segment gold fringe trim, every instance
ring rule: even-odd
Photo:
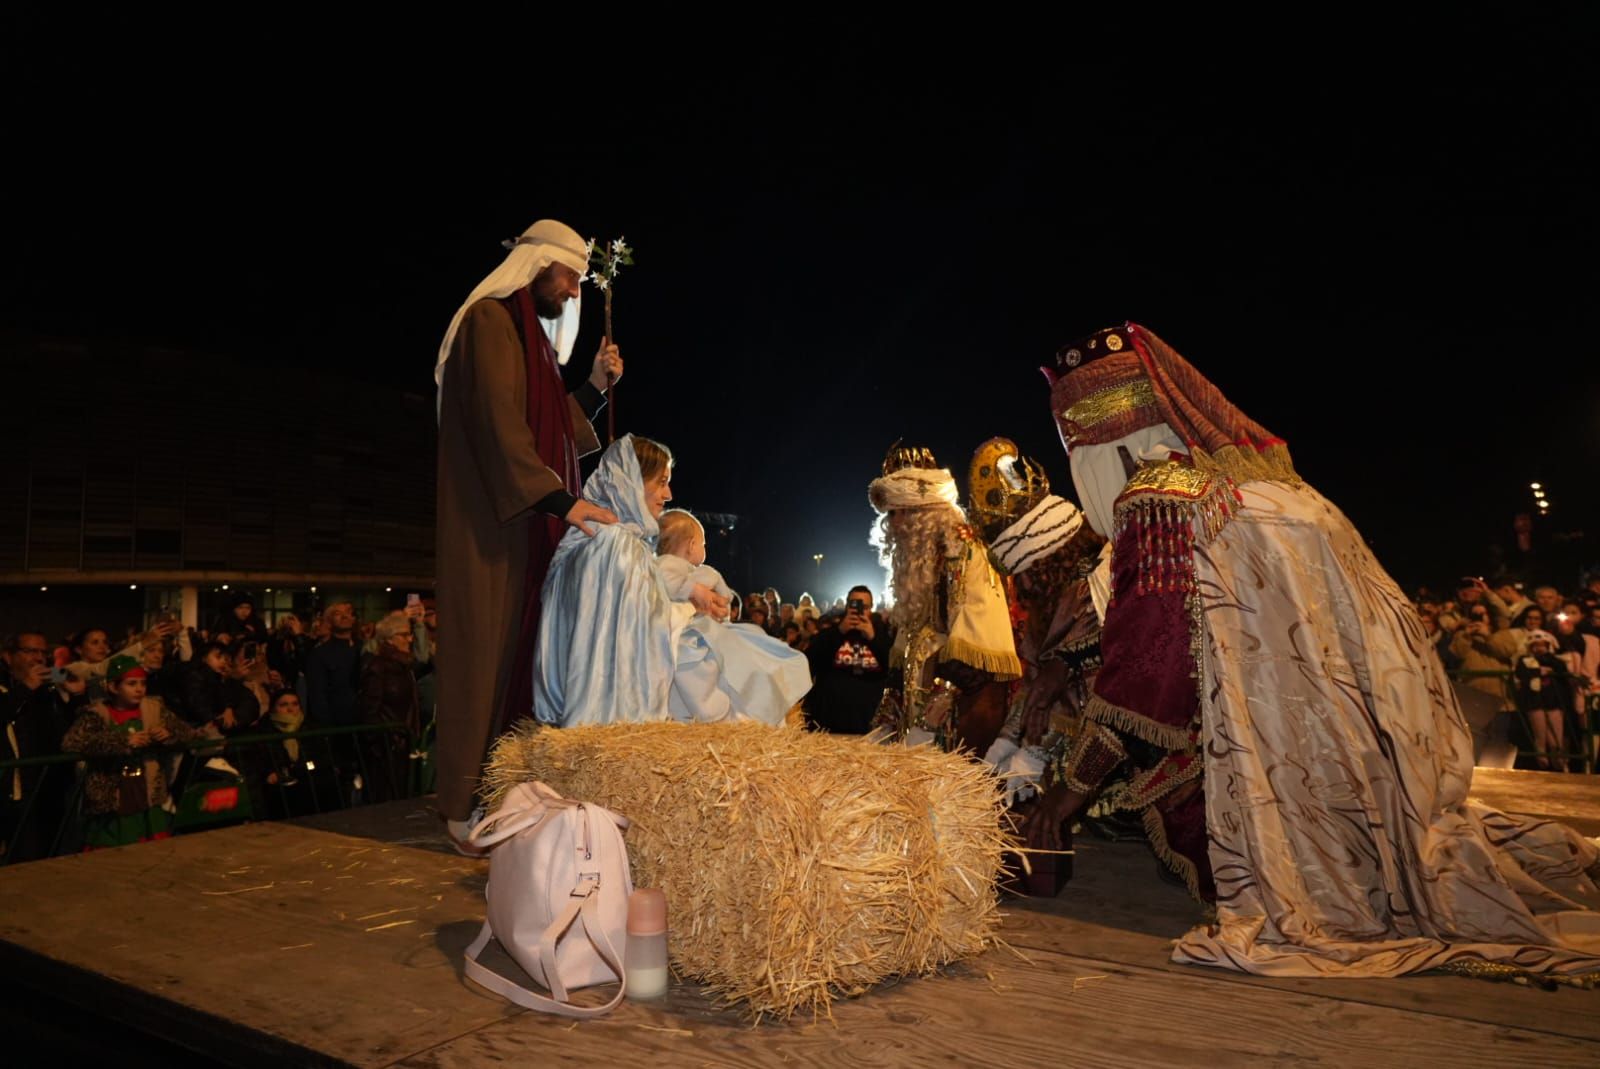
[[[1143,808],[1154,804],[1184,785],[1202,777],[1204,773],[1204,758],[1200,753],[1187,749],[1183,751],[1174,751],[1154,768],[1142,771],[1130,777],[1124,789],[1123,805],[1130,808]],[[1170,766],[1174,759],[1186,753],[1191,757],[1187,768],[1181,771],[1171,771]],[[1166,780],[1157,791],[1152,791],[1151,785],[1159,776]]]
[[[1508,964],[1477,959],[1458,959],[1437,967],[1436,971],[1497,982],[1508,982],[1529,986],[1538,986],[1547,990],[1554,990],[1559,986],[1569,986],[1584,989],[1600,988],[1600,972],[1566,974],[1556,973],[1536,973]]]
[[[1191,745],[1190,729],[1187,725],[1180,727],[1159,723],[1147,717],[1109,702],[1095,694],[1091,694],[1084,708],[1083,714],[1087,719],[1125,731],[1139,738],[1170,750],[1184,749]]]
[[[1191,449],[1191,459],[1196,468],[1204,472],[1222,474],[1238,483],[1259,480],[1279,482],[1294,486],[1302,486],[1302,481],[1295,470],[1287,446],[1282,444],[1274,444],[1259,452],[1243,449],[1230,443],[1211,453],[1197,446]]]
[[[1197,868],[1188,858],[1172,850],[1168,843],[1160,811],[1153,805],[1143,809],[1143,823],[1150,843],[1159,860],[1171,870],[1182,877],[1189,892],[1197,901],[1204,902],[1199,889]]]
[[[960,638],[949,638],[940,657],[946,660],[957,660],[990,673],[998,680],[1006,681],[1020,678],[1022,674],[1021,662],[1014,652],[1004,652],[985,649]]]

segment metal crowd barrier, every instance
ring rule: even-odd
[[[1600,740],[1600,694],[1585,694],[1583,710],[1573,710],[1566,719],[1567,730],[1562,737],[1566,748],[1560,755],[1566,762],[1568,771],[1592,774],[1600,763],[1596,745]],[[1481,678],[1494,678],[1500,680],[1505,712],[1511,715],[1520,737],[1512,740],[1519,750],[1533,755],[1533,730],[1526,713],[1519,707],[1514,674],[1509,670],[1498,669],[1478,671],[1446,670],[1451,680],[1464,681]],[[1564,677],[1573,685],[1575,693],[1583,694],[1581,683],[1584,677],[1568,674]]]
[[[165,762],[175,834],[250,820],[293,819],[371,802],[414,797],[431,790],[431,757],[401,724],[364,724],[308,729],[290,733],[271,731],[141,750],[138,756]],[[90,759],[76,753],[0,761],[0,785],[4,785],[5,801],[0,810],[0,865],[77,852],[83,848],[84,793]],[[41,770],[19,800],[9,799],[14,771]]]

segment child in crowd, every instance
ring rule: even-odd
[[[1555,636],[1541,629],[1527,631],[1527,648],[1517,659],[1513,671],[1517,686],[1519,708],[1527,715],[1537,751],[1536,764],[1542,770],[1565,771],[1564,719],[1573,702],[1566,663],[1556,654],[1557,642]]]
[[[109,847],[169,837],[173,817],[167,805],[169,795],[163,764],[151,750],[164,745],[193,741],[198,731],[168,711],[160,699],[146,696],[146,672],[137,657],[120,655],[108,658],[107,697],[90,705],[74,724],[62,742],[63,751],[83,754],[88,767],[84,798],[86,849]]]

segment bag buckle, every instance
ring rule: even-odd
[[[586,898],[600,886],[600,873],[596,872],[580,873],[579,882],[570,893],[570,897]]]

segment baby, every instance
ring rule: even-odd
[[[805,655],[747,623],[724,624],[719,616],[677,614],[694,612],[687,603],[707,593],[730,599],[733,593],[717,570],[706,565],[706,538],[703,526],[686,510],[672,509],[660,513],[656,565],[674,605],[674,627],[683,629],[675,640],[676,662],[667,710],[674,719],[689,722],[751,719],[774,725],[782,722],[811,687],[810,669]]]
[[[670,596],[676,601],[689,601],[695,585],[700,583],[724,598],[731,598],[732,592],[719,572],[706,564],[706,541],[704,528],[690,512],[682,509],[667,509],[660,514],[657,567],[666,584]]]

